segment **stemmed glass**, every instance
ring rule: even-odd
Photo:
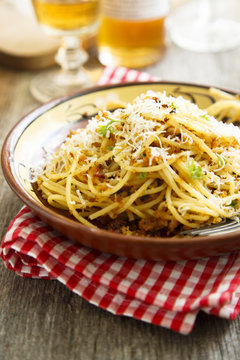
[[[172,14],[169,20],[169,27],[172,40],[179,46],[188,50],[199,52],[215,52],[232,49],[240,45],[240,21],[237,22],[236,15],[240,9],[236,7],[240,7],[237,0],[197,0],[193,1],[189,1],[175,10]]]
[[[42,72],[33,79],[30,85],[30,90],[33,96],[42,103],[53,98],[74,90],[90,85],[90,80],[83,68],[83,64],[88,60],[88,54],[82,47],[82,38],[96,33],[99,25],[99,0],[32,0],[32,4],[38,21],[42,29],[51,36],[60,37],[61,44],[55,57],[56,62],[60,65],[60,68]]]

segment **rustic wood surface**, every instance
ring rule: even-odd
[[[194,360],[224,360],[228,359],[235,360],[240,358],[239,342],[240,338],[240,317],[234,321],[229,321],[200,313],[198,317],[193,332],[187,336],[180,335],[169,330],[152,325],[126,317],[118,317],[89,304],[79,296],[71,292],[59,282],[33,279],[23,279],[5,268],[0,260],[0,360],[34,360],[70,360],[74,359],[89,360],[93,359],[102,360],[129,360],[152,359],[171,360],[175,359]],[[150,73],[161,77],[166,80],[187,81],[220,86],[234,90],[240,91],[240,49],[216,54],[200,54],[184,51],[171,44],[161,62],[147,69]],[[29,82],[36,73],[28,71],[23,72],[1,67],[0,72],[0,118],[1,128],[0,135],[1,145],[10,128],[26,113],[39,104],[29,94]],[[10,221],[23,204],[11,191],[0,173],[0,232],[1,238],[6,231]]]

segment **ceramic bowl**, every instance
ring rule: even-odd
[[[228,234],[200,237],[186,237],[176,238],[127,236],[104,230],[89,228],[66,216],[41,201],[33,189],[32,184],[28,179],[31,171],[44,157],[44,149],[56,149],[65,138],[70,129],[86,125],[86,113],[90,116],[96,113],[99,105],[107,99],[129,101],[133,100],[136,96],[150,89],[157,91],[166,91],[168,95],[178,96],[180,95],[198,104],[199,107],[204,108],[217,100],[210,94],[207,86],[180,83],[160,82],[151,82],[149,83],[131,83],[93,88],[53,100],[39,107],[21,119],[8,135],[2,149],[2,166],[5,177],[9,185],[19,198],[32,209],[37,216],[53,228],[79,243],[92,248],[120,256],[153,260],[175,260],[190,259],[216,255],[240,249],[240,230]]]

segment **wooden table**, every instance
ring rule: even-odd
[[[240,318],[232,322],[200,313],[193,331],[190,335],[184,336],[165,329],[126,317],[117,317],[90,304],[77,295],[71,292],[57,281],[23,279],[5,268],[0,260],[0,359],[20,360],[70,360],[75,359],[88,360],[92,359],[105,360],[145,360],[206,359],[214,360],[227,359],[236,360],[240,358],[239,342],[240,338]],[[161,62],[147,69],[151,74],[159,76],[166,80],[186,81],[225,87],[234,90],[240,91],[240,48],[232,51],[216,54],[201,54],[185,51],[171,44]],[[0,68],[0,101],[1,143],[13,125],[26,113],[38,105],[29,92],[29,82],[36,73],[32,72],[20,72],[5,68]],[[4,235],[11,220],[23,204],[11,191],[0,173],[0,235]]]

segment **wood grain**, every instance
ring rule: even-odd
[[[33,360],[71,360],[75,359],[88,360],[163,360],[173,360],[177,359],[188,360],[235,360],[239,360],[240,319],[229,321],[200,313],[193,331],[189,336],[180,335],[171,331],[126,317],[117,317],[88,303],[56,281],[52,281],[33,279],[23,279],[5,268],[0,260],[0,360]],[[197,54],[188,52],[171,45],[164,58],[159,64],[147,69],[152,75],[160,76],[166,80],[187,81],[203,83],[240,90],[239,76],[240,72],[240,49],[229,52],[217,54]],[[10,128],[26,113],[38,105],[29,93],[29,82],[35,74],[30,72],[22,72],[0,68],[0,120],[1,124],[0,145]],[[20,208],[22,204],[11,191],[0,173],[0,233],[2,237],[6,231],[8,224]]]

